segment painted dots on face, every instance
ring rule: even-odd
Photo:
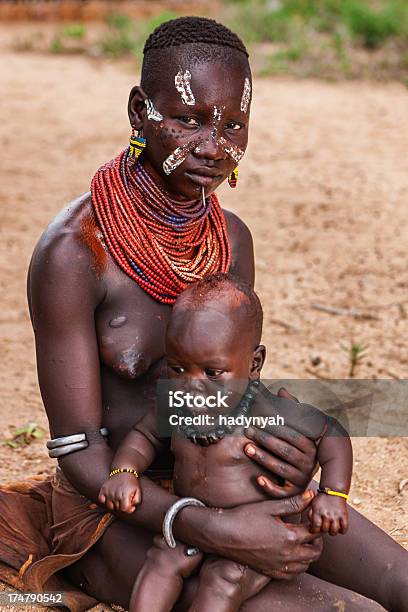
[[[145,99],[145,103],[147,111],[147,116],[148,120],[152,120],[158,122],[159,122],[163,121],[163,117],[160,112],[156,110],[153,103],[149,98]]]
[[[218,134],[218,125],[221,123],[223,115],[223,111],[225,110],[225,106],[221,107],[214,105],[213,110],[213,122],[214,126],[211,132],[211,137],[214,142],[216,141]]]
[[[180,94],[183,104],[191,106],[195,105],[195,98],[191,88],[191,74],[189,70],[184,71],[184,73],[180,70],[175,76],[175,85],[176,89]]]
[[[216,106],[214,106],[213,111],[213,118],[215,122],[220,122],[222,118],[222,109]]]
[[[244,86],[242,95],[241,99],[240,108],[241,111],[246,113],[248,109],[251,99],[251,85],[250,80],[247,76],[244,81]]]

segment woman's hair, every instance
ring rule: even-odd
[[[248,57],[247,51],[243,43],[239,37],[225,26],[219,23],[214,20],[201,17],[183,17],[165,22],[155,29],[150,35],[146,41],[143,53],[146,54],[153,49],[161,49],[194,43],[203,43],[215,46],[220,46],[229,47],[243,53]]]
[[[162,72],[171,70],[172,65],[187,63],[193,65],[215,61],[219,61],[232,65],[242,67],[246,74],[250,75],[247,50],[239,37],[225,26],[211,19],[200,17],[181,17],[163,23],[152,32],[145,43],[141,79],[141,85],[149,96],[153,96],[155,91],[159,88],[162,81],[161,76]]]

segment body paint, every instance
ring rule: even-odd
[[[163,120],[163,117],[155,108],[152,101],[148,98],[146,100],[145,98],[145,103],[147,110],[147,117],[150,121],[151,120],[159,122]]]
[[[219,140],[220,145],[222,146],[224,150],[234,161],[237,165],[238,165],[242,158],[243,158],[245,151],[236,145],[232,144],[228,144],[225,138],[221,137]]]
[[[216,141],[218,134],[218,129],[217,124],[221,123],[222,117],[222,113],[225,108],[225,107],[219,108],[221,107],[214,106],[213,109],[213,122],[214,126],[211,132],[211,137],[214,142]]]
[[[213,115],[214,121],[218,122],[221,121],[222,115],[222,109],[216,106],[214,106],[213,111]]]
[[[80,238],[84,244],[88,247],[92,254],[92,261],[94,269],[98,272],[103,271],[108,261],[108,255],[104,245],[102,233],[97,226],[95,218],[94,218],[93,214],[83,218],[81,221],[81,225]]]
[[[184,74],[180,71],[176,74],[175,79],[175,86],[178,92],[180,93],[183,104],[190,105],[190,106],[195,105],[195,98],[192,92],[190,83],[191,79],[191,74],[189,70],[185,70]]]
[[[244,83],[244,87],[241,100],[240,106],[240,110],[246,113],[248,109],[251,98],[251,86],[250,79],[246,76]]]
[[[195,140],[178,147],[164,160],[163,165],[163,169],[166,175],[168,175],[176,169],[180,165],[184,162],[189,152],[195,148],[201,141]]]

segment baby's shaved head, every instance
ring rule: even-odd
[[[179,312],[205,310],[215,304],[221,305],[230,312],[232,320],[236,322],[241,331],[243,326],[253,337],[254,344],[258,345],[261,339],[263,318],[263,311],[259,298],[249,284],[230,274],[220,272],[206,277],[188,286],[178,297],[173,308],[174,316]]]

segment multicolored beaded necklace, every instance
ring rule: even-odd
[[[234,427],[229,425],[223,426],[219,425],[216,427],[203,432],[193,426],[181,424],[177,428],[194,444],[202,446],[208,446],[216,443],[223,439],[225,435],[233,433]],[[260,380],[251,380],[237,406],[227,416],[236,419],[241,416],[248,416],[251,409],[252,404],[260,386]],[[186,409],[180,409],[175,413],[180,417],[192,416]]]
[[[224,215],[217,198],[213,192],[207,199],[184,202],[176,201],[158,187],[139,161],[131,169],[126,162],[128,149],[124,149],[119,156],[103,165],[94,175],[91,185],[93,207],[107,247],[121,269],[154,299],[164,304],[173,304],[180,293],[191,283],[211,273],[228,271],[231,261],[231,252]]]

